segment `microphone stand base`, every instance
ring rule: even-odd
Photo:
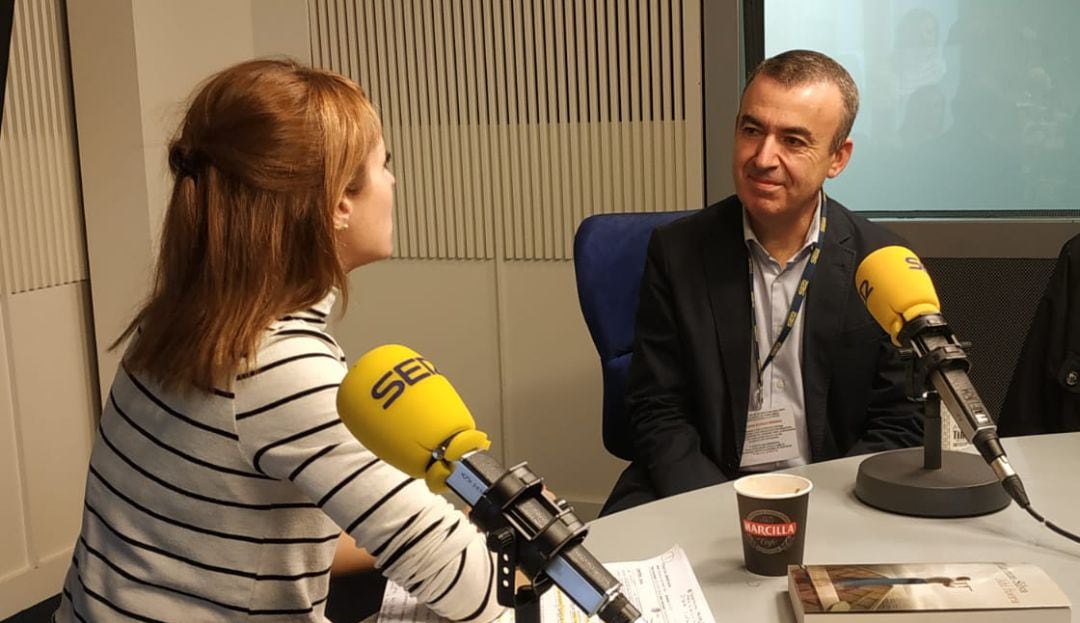
[[[867,505],[896,514],[926,517],[966,517],[983,515],[999,511],[1008,506],[1011,500],[993,472],[980,455],[954,451],[942,451],[940,469],[928,469],[924,467],[924,448],[912,448],[886,452],[872,456],[862,461],[859,467],[855,488],[856,496]]]

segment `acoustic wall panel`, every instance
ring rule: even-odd
[[[79,186],[65,24],[61,3],[56,1],[16,2],[8,81],[0,139],[0,282],[6,293],[16,293],[75,282],[87,279],[84,233]]]
[[[552,260],[571,258],[573,233],[582,218],[592,213],[659,211],[700,206],[702,191],[701,114],[686,114],[688,106],[700,108],[700,14],[691,0],[308,0],[313,63],[350,76],[363,86],[380,109],[398,183],[396,255],[406,258]]]

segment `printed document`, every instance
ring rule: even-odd
[[[676,545],[661,555],[642,561],[607,563],[606,567],[622,585],[623,594],[642,612],[644,620],[650,623],[715,623],[692,568],[683,550]],[[443,619],[421,605],[403,589],[388,581],[379,616],[378,623],[442,623]],[[587,618],[557,587],[552,587],[541,597],[541,618],[544,623],[599,623],[598,617]],[[495,621],[501,623],[513,623],[514,617],[512,607]]]

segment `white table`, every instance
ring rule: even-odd
[[[989,561],[1028,562],[1041,566],[1072,600],[1072,621],[1080,623],[1080,545],[1050,531],[1013,504],[1002,511],[983,517],[959,519],[925,519],[889,514],[864,505],[854,496],[854,483],[861,456],[787,470],[811,479],[814,485],[809,504],[804,562],[808,564]],[[735,496],[731,483],[727,483],[672,497],[593,521],[585,546],[603,561],[633,560],[653,557],[678,542],[686,551],[717,622],[794,622],[786,590],[786,578],[759,577],[744,570]],[[1005,439],[1005,446],[1011,462],[1023,480],[1035,510],[1065,529],[1080,534],[1080,433]]]

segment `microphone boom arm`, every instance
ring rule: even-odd
[[[588,616],[598,615],[604,623],[630,623],[640,619],[640,612],[622,595],[620,582],[582,545],[588,529],[568,506],[554,502],[543,495],[542,481],[523,463],[507,470],[484,451],[473,451],[454,462],[452,471],[445,483],[472,508],[471,518],[483,531],[490,533],[508,524],[513,530],[516,543],[513,548],[516,563],[541,592],[549,578]],[[500,580],[500,590],[507,591],[505,575]],[[512,570],[516,564],[507,564],[512,591]]]

